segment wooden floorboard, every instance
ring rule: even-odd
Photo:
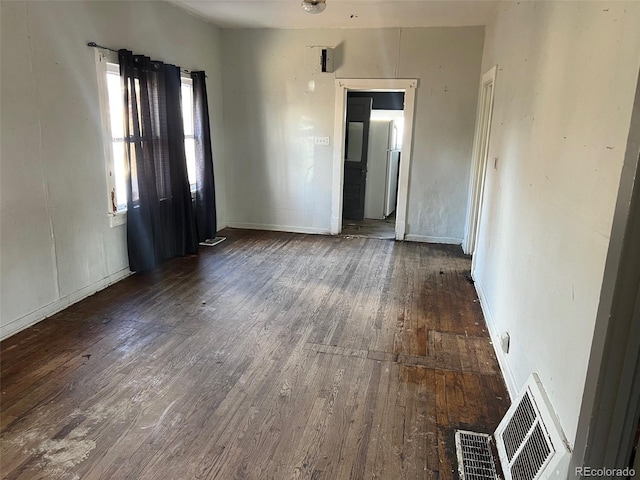
[[[453,431],[459,428],[491,433],[508,407],[509,401],[473,285],[467,279],[471,261],[456,247],[349,237],[334,237],[228,229],[222,233],[228,240],[195,256],[174,259],[153,272],[130,277],[9,338],[0,344],[0,427],[2,443],[0,469],[4,479],[364,479],[457,479]]]

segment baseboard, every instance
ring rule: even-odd
[[[311,227],[288,226],[268,224],[246,223],[239,223],[229,222],[227,226],[230,228],[234,228],[256,230],[274,231],[295,233],[312,234],[318,234],[329,235],[331,230],[327,229]]]
[[[509,366],[508,360],[500,347],[500,336],[495,327],[494,318],[492,314],[481,283],[477,281],[475,274],[474,277],[474,285],[479,297],[481,307],[490,336],[491,340],[503,377],[505,381],[511,401],[518,396],[518,389],[512,372]]]
[[[460,245],[462,244],[462,239],[459,238],[449,237],[427,236],[412,234],[405,234],[405,240],[408,241],[427,243],[449,244]]]
[[[33,325],[58,312],[83,299],[123,279],[132,274],[128,267],[96,282],[77,291],[63,297],[26,315],[12,321],[5,325],[0,325],[0,340],[3,340]]]

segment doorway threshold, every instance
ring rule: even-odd
[[[395,216],[393,214],[383,219],[348,220],[344,218],[342,230],[340,236],[346,237],[375,238],[373,239],[395,240],[395,225],[396,221]]]

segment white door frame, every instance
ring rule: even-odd
[[[404,130],[399,175],[396,214],[395,236],[397,240],[404,240],[406,228],[406,221],[410,165],[412,154],[412,141],[415,105],[415,93],[418,83],[418,79],[335,79],[335,94],[336,98],[334,124],[333,174],[332,185],[331,234],[338,235],[342,229],[343,190],[344,172],[344,152],[347,96],[347,92],[351,90],[366,91],[404,91],[405,95],[404,104]]]
[[[475,252],[481,215],[487,159],[493,109],[494,89],[497,67],[496,65],[482,76],[480,87],[475,131],[470,175],[468,201],[463,247],[464,253],[471,255]]]

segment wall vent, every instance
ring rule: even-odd
[[[313,46],[308,48],[310,48],[312,56],[312,71],[318,73],[333,73],[335,68],[334,63],[335,52],[334,48],[321,46]]]
[[[555,414],[537,375],[533,373],[529,378],[523,390],[518,396],[498,426],[495,433],[496,445],[502,467],[506,480],[534,480],[552,478],[554,470],[559,468],[561,462],[567,461],[569,452],[567,443]]]

